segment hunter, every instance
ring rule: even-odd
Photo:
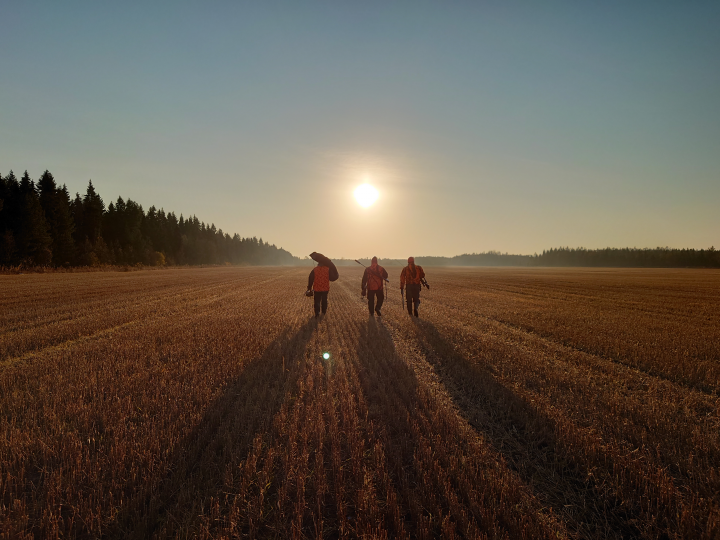
[[[363,275],[361,287],[362,287],[362,297],[365,298],[367,289],[367,295],[368,307],[370,316],[381,316],[381,308],[384,301],[384,282],[388,277],[388,273],[383,267],[378,264],[378,260],[375,255],[371,261],[371,266],[366,268]],[[377,304],[374,302],[377,298]]]
[[[420,293],[425,274],[421,266],[415,264],[414,257],[409,257],[407,266],[403,268],[400,278],[400,286],[401,292],[407,285],[407,294],[406,298],[408,315],[419,317],[418,310],[420,302]]]
[[[314,308],[315,318],[318,318],[321,311],[323,315],[327,312],[328,296],[330,286],[330,282],[337,280],[339,275],[335,264],[327,257],[320,253],[313,252],[310,257],[319,264],[310,272],[308,280],[307,291],[306,295],[314,295]],[[313,293],[309,292],[313,289]]]

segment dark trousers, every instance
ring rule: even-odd
[[[421,285],[411,284],[407,284],[406,289],[406,295],[407,309],[409,314],[413,315],[413,301],[414,303],[414,309],[416,312],[420,304],[420,295]]]
[[[375,310],[379,313],[381,308],[384,301],[384,293],[382,288],[378,290],[368,290],[367,293],[368,305],[369,313],[372,314]],[[377,297],[377,304],[375,304],[375,300]]]
[[[314,311],[316,315],[320,313],[322,305],[322,313],[325,314],[327,310],[327,300],[329,291],[314,291]]]

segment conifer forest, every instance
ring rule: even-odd
[[[35,183],[25,171],[19,181],[11,170],[8,175],[0,178],[0,266],[51,266],[55,267],[141,264],[146,266],[223,264],[277,265],[297,263],[298,259],[282,249],[256,238],[242,238],[237,234],[231,235],[192,216],[186,218],[151,206],[146,212],[137,202],[120,198],[106,206],[90,180],[84,195],[72,198],[65,186],[59,186],[50,172],[46,170]]]

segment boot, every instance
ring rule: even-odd
[[[415,317],[419,317],[418,311],[417,308],[414,311],[414,315]]]

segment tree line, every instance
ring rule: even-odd
[[[546,250],[540,255],[533,256],[532,265],[539,266],[615,267],[663,268],[667,267],[720,268],[720,252],[713,247],[706,249],[677,249],[666,247],[640,249],[636,248],[608,248],[592,250],[583,248],[574,248],[563,247]]]
[[[26,172],[19,181],[12,171],[5,177],[0,176],[0,266],[45,266],[150,265],[248,264],[253,265],[296,265],[300,260],[285,250],[256,238],[242,238],[237,233],[232,236],[211,224],[204,223],[195,216],[185,218],[152,206],[146,212],[137,202],[120,198],[106,206],[90,180],[83,197],[77,192],[73,200],[65,185],[59,187],[47,169],[35,183]]]
[[[639,249],[635,248],[607,248],[594,250],[583,248],[560,247],[544,250],[542,254],[526,255],[511,254],[494,251],[458,255],[453,257],[425,256],[415,256],[415,263],[425,266],[465,266],[472,267],[483,266],[487,267],[498,266],[544,267],[613,267],[666,268],[671,267],[720,268],[720,252],[713,247],[706,249],[676,249],[665,247]],[[406,266],[406,259],[395,259],[385,258],[380,260],[381,264],[387,266]],[[353,266],[357,264],[354,259],[333,259],[337,266]],[[362,258],[358,261],[367,266],[371,260]]]
[[[647,248],[614,248],[594,249],[561,247],[544,250],[542,254],[526,255],[516,255],[491,251],[483,253],[464,254],[453,257],[415,257],[417,264],[432,266],[514,266],[537,267],[622,267],[655,268],[689,267],[696,268],[720,268],[720,252],[713,247],[706,249],[675,249],[667,247]]]

